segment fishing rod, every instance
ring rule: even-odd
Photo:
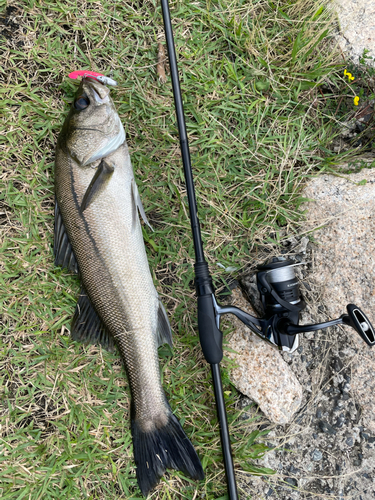
[[[202,350],[206,360],[211,366],[218,419],[220,428],[221,440],[229,500],[238,500],[238,496],[220,370],[220,365],[223,355],[222,342],[223,336],[220,330],[220,319],[223,314],[233,314],[260,337],[283,350],[292,353],[298,348],[299,340],[298,333],[309,332],[341,324],[353,327],[364,341],[371,347],[375,344],[375,331],[367,317],[354,303],[347,306],[347,313],[334,320],[322,323],[306,325],[298,325],[300,313],[306,305],[300,294],[298,281],[294,269],[297,264],[284,258],[274,258],[257,268],[257,284],[265,314],[265,318],[256,318],[236,307],[230,306],[222,307],[217,303],[211,275],[205,259],[197,210],[197,206],[185,120],[178,73],[177,61],[168,0],[161,0],[162,10],[178,127],[189,208],[190,219],[195,253],[195,285],[197,297],[198,330]]]
[[[222,334],[217,323],[213,300],[214,290],[207,263],[205,259],[199,221],[197,213],[197,206],[190,157],[189,147],[184,115],[173,36],[168,0],[161,0],[162,9],[172,83],[179,133],[188,200],[190,217],[195,253],[195,282],[198,299],[198,329],[203,352],[206,360],[211,366],[216,404],[221,436],[222,449],[227,480],[229,500],[237,500],[238,496],[232,456],[228,426],[219,364],[223,356],[222,345]]]

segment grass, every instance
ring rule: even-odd
[[[163,86],[156,75],[158,41],[164,41],[160,7],[156,1],[116,2],[31,0],[5,3],[0,0],[1,54],[0,146],[1,150],[0,196],[0,295],[1,311],[0,364],[0,495],[3,500],[18,499],[141,498],[136,485],[129,425],[129,392],[119,358],[96,347],[78,345],[69,339],[69,326],[79,289],[78,279],[53,266],[53,176],[54,144],[76,88],[66,75],[74,69],[95,69],[116,79],[120,86],[111,92],[125,127],[141,197],[155,232],[144,231],[150,266],[170,317],[175,336],[174,356],[164,347],[160,352],[162,372],[168,398],[201,456],[206,474],[205,483],[197,484],[174,472],[163,478],[152,499],[225,499],[226,490],[209,368],[203,359],[197,339],[193,284],[193,250],[170,79]],[[217,287],[228,277],[218,264],[240,270],[248,266],[259,246],[277,244],[286,232],[297,231],[301,221],[302,186],[310,176],[332,169],[331,163],[339,158],[329,148],[337,124],[349,111],[353,96],[342,76],[342,59],[331,46],[332,14],[315,0],[264,1],[197,1],[193,3],[173,2],[171,7],[204,245]],[[224,384],[237,473],[241,485],[248,473],[272,473],[253,464],[266,450],[257,418],[243,420],[237,407],[238,397],[224,370]]]

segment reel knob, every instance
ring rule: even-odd
[[[375,332],[373,327],[371,323],[365,314],[356,305],[352,304],[348,304],[347,307],[348,316],[344,315],[344,322],[354,328],[361,337],[368,345],[372,347],[375,343]]]

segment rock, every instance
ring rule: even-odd
[[[315,449],[312,454],[311,457],[312,455],[312,460],[315,461],[320,461],[323,457],[322,453],[319,450]]]
[[[250,314],[260,317],[264,315],[263,307],[261,302],[260,295],[258,288],[257,289],[256,274],[246,275],[242,276],[240,281],[241,283],[241,287],[244,292],[246,297],[250,303],[254,312]]]
[[[362,56],[364,49],[369,50],[369,55],[375,57],[375,33],[374,29],[375,7],[373,0],[334,0],[333,4],[338,14],[340,26],[340,34],[338,38],[341,49],[346,53],[357,63]]]
[[[309,238],[307,237],[302,237],[300,242],[298,243],[300,244],[293,249],[293,253],[298,254],[306,254],[306,252],[307,246],[309,242]]]
[[[319,421],[318,425],[321,431],[330,435],[334,435],[336,434],[336,430],[327,422],[323,421]]]
[[[278,350],[254,334],[236,318],[231,316],[235,329],[229,341],[229,348],[237,353],[227,352],[227,356],[236,362],[237,367],[231,370],[230,375],[231,381],[239,391],[257,403],[265,416],[275,423],[282,424],[290,422],[293,416],[300,406],[302,401],[302,388],[296,377],[280,355]],[[256,316],[249,303],[244,299],[240,290],[236,289],[232,293],[233,300],[232,304]]]
[[[289,484],[291,486],[296,487],[298,486],[298,482],[297,480],[293,478],[287,477],[286,479],[285,477],[285,482]]]
[[[346,442],[347,446],[352,447],[354,445],[354,441],[352,437],[348,437],[347,439],[346,437]]]
[[[358,173],[350,174],[346,178],[324,175],[310,181],[304,191],[303,196],[315,200],[306,204],[304,208],[307,209],[307,222],[305,227],[307,231],[323,226],[312,233],[318,245],[314,252],[314,279],[321,290],[322,300],[331,318],[339,317],[345,311],[347,303],[354,303],[366,313],[371,321],[375,324],[375,239],[375,170],[365,169]],[[374,352],[365,343],[353,329],[345,327],[354,348],[350,354],[352,369],[351,390],[362,411],[363,421],[370,431],[375,431],[375,378],[373,374],[375,370]],[[340,362],[337,367],[340,370]]]

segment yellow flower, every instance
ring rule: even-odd
[[[344,76],[348,76],[348,79],[352,81],[353,80],[355,79],[354,75],[353,77],[352,74],[345,69],[344,72]]]
[[[355,96],[354,99],[354,105],[358,106],[359,101],[359,97],[357,96]]]

